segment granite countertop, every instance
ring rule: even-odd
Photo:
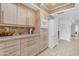
[[[34,37],[42,35],[47,34],[47,32],[42,32],[44,33],[40,33],[30,34],[18,35],[10,36],[0,37],[0,43],[1,41],[12,40],[16,40],[24,38],[27,38]]]
[[[14,40],[18,39],[31,37],[41,35],[39,34],[24,34],[26,35],[22,35],[10,36],[0,37],[0,41],[12,40]]]

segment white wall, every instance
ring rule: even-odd
[[[71,31],[71,24],[72,20],[71,22],[72,18],[68,15],[70,14],[62,13],[64,14],[58,15],[59,22],[59,26],[60,36],[60,40],[65,40],[70,41]]]
[[[75,36],[75,24],[72,24],[71,27],[71,35],[74,36]]]
[[[71,35],[74,36],[79,36],[79,23],[76,23],[76,22],[72,24],[71,31]],[[76,31],[76,24],[78,27]],[[77,34],[74,33],[77,32]]]
[[[65,13],[59,14],[58,13],[56,17],[59,19],[59,24],[58,22],[59,26],[60,36],[60,40],[65,40],[70,41],[71,35],[71,24],[77,20],[79,20],[79,4],[75,4],[77,5],[73,8],[69,10],[65,11],[63,12]]]
[[[48,28],[48,20],[44,19],[41,19],[41,23],[40,28]]]

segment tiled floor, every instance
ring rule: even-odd
[[[40,54],[39,56],[79,56],[79,39],[74,39],[69,42],[65,41],[59,41],[59,44],[54,48],[49,48]]]

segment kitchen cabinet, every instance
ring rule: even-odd
[[[20,54],[20,49],[17,47],[19,47],[18,44],[19,46],[18,42],[20,41],[14,40],[10,40],[8,41],[4,41],[0,42],[0,56],[19,56]]]
[[[16,5],[15,4],[7,3],[1,3],[1,18],[2,16],[1,20],[2,18],[2,23],[7,24],[16,24],[16,15],[17,17],[16,10]]]
[[[27,54],[27,46],[28,38],[22,38],[20,42],[21,42],[20,46],[21,44],[21,56],[26,56]]]
[[[6,24],[10,24],[14,25],[12,24],[21,25],[25,25],[31,27],[35,27],[36,23],[35,25],[36,19],[36,12],[35,11],[31,9],[20,5],[19,7],[17,4],[15,4],[7,3],[9,4],[5,3],[6,4],[1,3],[0,6],[0,13],[1,11],[0,18],[0,23]]]
[[[39,49],[40,53],[42,51],[48,47],[48,38],[47,34],[41,34],[40,37],[39,46],[40,44]]]
[[[22,5],[17,5],[17,10],[18,8],[17,13],[18,13],[17,18],[17,24],[22,25],[26,25],[30,27],[35,27],[36,14],[37,13],[33,10],[27,7],[21,6]]]
[[[34,11],[30,9],[28,9],[28,21],[29,19],[28,23],[29,21],[29,26],[31,26],[35,27],[36,16],[35,11]]]
[[[1,15],[1,3],[0,6],[0,24],[2,22]]]
[[[39,52],[39,42],[38,44],[39,40],[39,36],[32,37],[33,40],[30,41],[31,44],[31,42],[35,43],[29,46],[31,47],[28,47],[28,52],[29,50],[28,55],[32,56],[35,55],[37,55]],[[31,38],[30,37],[30,39],[31,39]]]
[[[27,15],[26,10],[21,7],[17,7],[18,11],[17,9],[18,16],[17,14],[17,24],[20,25],[28,25],[27,22],[28,18],[27,20]]]
[[[7,40],[6,38],[6,41],[0,41],[0,56],[34,56],[38,54],[40,53],[38,52],[40,52],[47,48],[48,44],[48,40],[47,35],[43,34],[40,35],[42,36],[38,35],[31,36],[19,38],[16,39],[15,37],[13,40]],[[11,37],[11,39],[12,39],[12,38]],[[2,39],[1,38],[1,40],[2,40]]]
[[[41,24],[40,22],[40,28],[48,28],[48,18],[49,20],[48,16],[49,18],[48,14],[49,15],[46,11],[41,9],[40,12],[40,17],[41,21],[40,19]]]
[[[39,54],[39,48],[38,44],[39,36],[38,37],[36,36],[34,37],[30,37],[26,39],[22,39],[21,42],[21,55],[24,56],[32,56],[37,54],[38,52]]]

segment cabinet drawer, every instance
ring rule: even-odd
[[[28,50],[24,48],[25,49],[21,49],[21,56],[27,56],[27,54]]]
[[[29,41],[27,43],[27,47],[29,47],[36,44],[36,40],[33,38],[29,38]]]
[[[26,47],[30,47],[36,44],[36,42],[34,41],[28,41],[30,42],[21,43],[21,47],[25,48]]]
[[[25,43],[30,39],[26,38],[28,39],[21,39],[21,43]]]
[[[10,41],[6,41],[0,42],[0,46],[2,43],[3,45],[7,45],[16,44],[16,40],[12,40]]]
[[[7,49],[12,47],[16,47],[16,45],[10,45],[6,46],[4,45],[5,46],[0,46],[0,50],[3,49]]]
[[[17,50],[15,45],[14,47],[10,47],[5,49],[1,49],[0,52],[0,54],[5,55],[10,55],[16,53],[17,55]]]
[[[40,38],[36,37],[31,38],[33,37],[29,38],[28,41],[24,42],[22,40],[21,45],[21,55],[25,56],[26,55],[31,56],[35,55],[39,52],[38,39]]]
[[[21,55],[20,54],[20,49],[19,51],[20,48],[18,43],[20,42],[16,40],[12,40],[10,41],[6,41],[0,42],[0,55],[7,56]]]
[[[21,55],[26,55],[31,56],[36,55],[39,51],[39,47],[38,49],[37,45],[33,45],[29,47],[22,47],[25,49],[21,49]]]
[[[4,42],[0,42],[0,49],[4,49],[16,46],[16,42],[14,41],[6,41]]]
[[[39,49],[37,45],[34,45],[32,46],[26,49],[29,49],[27,51],[27,55],[30,56],[36,55],[39,51]]]

